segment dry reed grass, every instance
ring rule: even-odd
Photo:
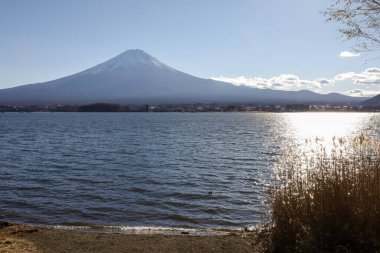
[[[348,142],[343,138],[334,138],[331,150],[326,151],[325,147],[316,140],[312,142],[308,141],[308,145],[313,147],[309,153],[290,153],[277,170],[277,183],[272,189],[271,194],[272,216],[271,229],[271,252],[380,252],[380,141],[376,138],[360,134]]]

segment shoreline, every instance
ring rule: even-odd
[[[177,231],[175,234],[163,233],[163,230],[153,230],[148,233],[129,233],[125,231],[94,230],[63,227],[48,227],[11,224],[4,222],[0,224],[0,252],[26,252],[30,253],[45,252],[102,252],[191,252],[262,252],[260,246],[257,242],[258,231],[249,232],[245,231],[220,231],[215,234],[208,234],[196,233],[197,229],[185,229]]]
[[[107,233],[115,233],[137,235],[147,235],[152,234],[173,235],[206,236],[223,236],[245,232],[252,232],[257,230],[257,225],[238,227],[198,227],[161,226],[149,225],[112,225],[96,224],[72,222],[66,222],[58,224],[18,222],[16,221],[9,221],[0,220],[0,229],[10,226],[22,226],[52,229],[66,230],[86,232]]]
[[[274,113],[278,114],[291,113],[380,113],[380,108],[375,110],[296,110],[282,111],[260,110],[247,110],[225,111],[215,111],[211,110],[201,111],[74,111],[76,110],[70,111],[48,110],[38,110],[34,111],[26,110],[12,110],[0,111],[0,113],[182,113],[187,114],[187,113],[191,114],[196,113],[250,113]]]
[[[51,229],[55,229],[77,231],[86,232],[109,233],[115,233],[131,235],[149,235],[154,234],[171,235],[175,236],[176,235],[203,236],[224,236],[239,233],[243,231],[243,229],[216,228],[192,228],[170,227],[148,226],[124,226],[102,225],[93,224],[81,225],[56,225],[20,224],[27,226],[44,228]]]

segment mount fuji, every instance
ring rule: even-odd
[[[137,49],[127,51],[105,62],[83,71],[69,76],[46,82],[26,85],[0,90],[0,105],[32,105],[55,104],[82,104],[103,102],[104,103],[136,104],[151,103],[161,104],[176,103],[241,103],[262,104],[309,103],[357,103],[365,99],[352,97],[334,93],[324,95],[305,90],[297,91],[287,91],[253,88],[245,86],[236,86],[229,83],[195,77],[177,70],[163,63],[141,50]]]

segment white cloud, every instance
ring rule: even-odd
[[[271,85],[268,79],[266,79],[258,77],[249,78],[244,76],[234,77],[227,77],[221,76],[219,77],[211,77],[211,79],[231,83],[238,86],[242,85],[254,87],[259,88],[270,88]]]
[[[347,51],[342,51],[339,56],[344,58],[359,57],[360,55],[361,54]]]
[[[237,85],[243,85],[262,89],[265,88],[285,90],[296,90],[304,88],[315,90],[319,90],[323,87],[333,85],[336,81],[330,79],[322,78],[314,80],[304,80],[295,75],[289,74],[283,74],[271,78],[253,77],[251,78],[243,76],[235,77],[226,77],[222,76],[218,77],[213,77],[210,79],[231,83]]]
[[[380,74],[380,68],[376,68],[375,67],[371,68],[368,68],[363,72],[370,73]]]
[[[358,97],[371,97],[380,94],[380,90],[367,90],[357,89],[353,89],[346,92],[345,93],[346,95]]]
[[[301,81],[298,76],[293,75],[289,74],[282,74],[282,75],[271,78],[269,80],[270,85],[275,89],[282,89],[287,90],[296,89],[300,87],[301,85]]]
[[[354,82],[356,84],[368,85],[369,84],[380,84],[380,68],[368,68],[362,72],[358,73],[352,72],[348,72],[336,75],[334,79],[338,81],[345,80],[350,80]]]
[[[342,88],[338,89],[343,93],[352,96],[368,97],[380,94],[380,68],[372,67],[373,68],[368,68],[361,72],[348,72],[339,74],[332,78],[321,78],[309,80],[305,79],[302,79],[296,75],[288,74],[283,74],[269,78],[240,76],[236,77],[226,77],[222,76],[218,77],[213,77],[210,79],[231,83],[237,85],[242,85],[264,89],[266,88],[280,90],[296,90],[307,89],[319,92],[327,92],[332,91],[331,87],[337,85],[337,87],[341,87],[347,85],[347,91],[342,91]],[[342,81],[347,81],[351,83],[345,84],[346,83],[336,84]],[[355,85],[360,85],[360,89],[356,88]]]
[[[329,85],[333,86],[335,82],[335,80],[333,79],[320,78],[315,81],[319,82],[322,86],[331,86]]]

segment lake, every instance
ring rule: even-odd
[[[188,228],[237,228],[260,223],[266,209],[267,187],[273,178],[272,169],[289,145],[302,145],[305,138],[323,137],[327,142],[334,136],[350,136],[366,127],[373,114],[362,113],[152,113],[0,113],[0,219],[11,222],[44,225],[83,226],[91,224],[115,226],[179,227]]]

